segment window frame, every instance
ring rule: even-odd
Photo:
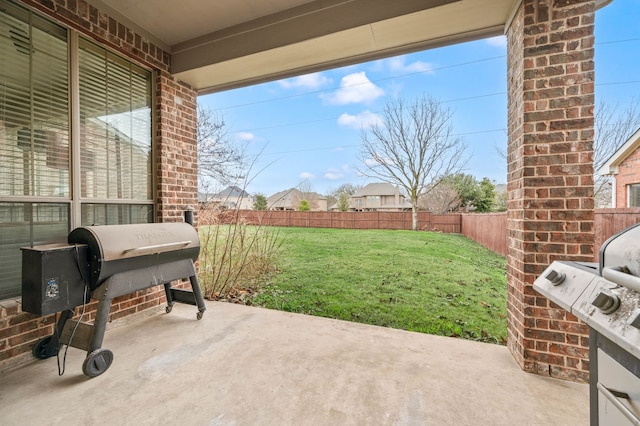
[[[633,208],[640,207],[640,183],[635,183],[631,184],[627,184],[627,208]]]

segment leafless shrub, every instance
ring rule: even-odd
[[[249,225],[244,222],[237,212],[227,212],[209,207],[200,213],[201,221],[199,228],[201,244],[201,251],[199,259],[199,278],[205,297],[209,299],[220,300],[230,300],[242,303],[246,302],[244,296],[256,292],[269,276],[277,272],[278,268],[278,261],[281,254],[283,241],[278,228],[259,225]],[[220,220],[222,214],[235,214],[237,218],[232,225],[223,225]]]

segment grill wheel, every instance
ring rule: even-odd
[[[108,369],[112,362],[114,357],[112,352],[107,349],[98,349],[88,354],[83,364],[83,372],[86,376],[91,377],[95,377],[102,374]]]

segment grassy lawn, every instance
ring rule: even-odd
[[[428,333],[503,344],[506,340],[506,260],[463,236],[428,232],[290,228],[278,228],[285,239],[279,274],[275,275],[253,300],[252,304],[275,309]]]

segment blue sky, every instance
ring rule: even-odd
[[[231,141],[247,148],[247,156],[256,159],[246,188],[249,193],[269,195],[304,183],[314,191],[325,194],[345,183],[362,185],[371,182],[358,174],[361,126],[376,122],[378,115],[388,101],[397,96],[406,99],[414,99],[424,94],[435,97],[454,112],[452,124],[455,133],[463,139],[470,157],[465,172],[479,179],[487,177],[496,183],[506,183],[506,163],[496,149],[506,150],[507,105],[506,86],[506,41],[504,37],[496,37],[322,72],[199,97],[199,102],[223,115]],[[634,101],[640,101],[640,0],[615,0],[596,14],[596,103],[605,102],[622,108]]]

